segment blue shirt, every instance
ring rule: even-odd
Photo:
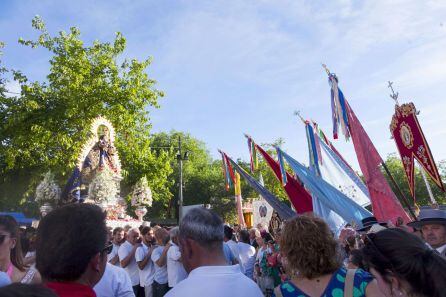
[[[12,283],[11,282],[11,281],[7,274],[7,273],[0,271],[0,287],[6,286]]]

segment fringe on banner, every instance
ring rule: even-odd
[[[231,176],[231,173],[232,167],[228,161],[226,155],[221,151],[219,151],[222,157],[222,169],[225,180],[225,187],[228,192],[229,190],[232,185],[231,178],[233,174],[233,172]],[[230,165],[231,167],[229,167]]]
[[[305,126],[307,135],[308,142],[309,156],[310,162],[312,167],[315,169],[317,176],[321,176],[320,167],[319,168],[320,152],[320,147],[319,150],[316,141],[316,137],[315,137],[313,128],[309,122],[307,122]]]
[[[249,151],[250,157],[250,169],[251,173],[254,173],[258,166],[258,161],[256,151],[255,144],[251,137],[245,134],[246,139],[247,137]]]
[[[281,179],[282,185],[286,185],[287,184],[287,180],[286,171],[284,166],[284,162],[282,154],[282,150],[281,152],[280,148],[276,147],[277,155],[280,168],[281,175]]]

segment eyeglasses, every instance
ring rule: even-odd
[[[7,236],[10,236],[7,234],[4,234],[0,235],[0,244],[3,244],[4,241]]]
[[[113,244],[112,242],[108,242],[106,246],[101,250],[101,254],[106,253],[106,254],[110,254],[111,253],[113,248]]]

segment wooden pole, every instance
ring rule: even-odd
[[[422,166],[418,166],[420,170],[422,176],[426,187],[428,192],[429,198],[430,198],[431,204],[433,207],[438,206],[438,204],[433,195],[432,190],[427,179],[424,169]]]
[[[406,206],[408,209],[410,214],[415,221],[417,221],[417,218],[409,202],[394,179],[388,168],[384,162],[383,160],[382,163],[381,163],[386,172],[394,186],[397,190],[400,196],[400,198]]]

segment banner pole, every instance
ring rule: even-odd
[[[421,174],[423,178],[425,185],[427,189],[428,193],[432,206],[438,206],[437,202],[434,197],[432,191],[432,190],[427,179],[424,169],[420,166],[418,166],[421,172]]]

